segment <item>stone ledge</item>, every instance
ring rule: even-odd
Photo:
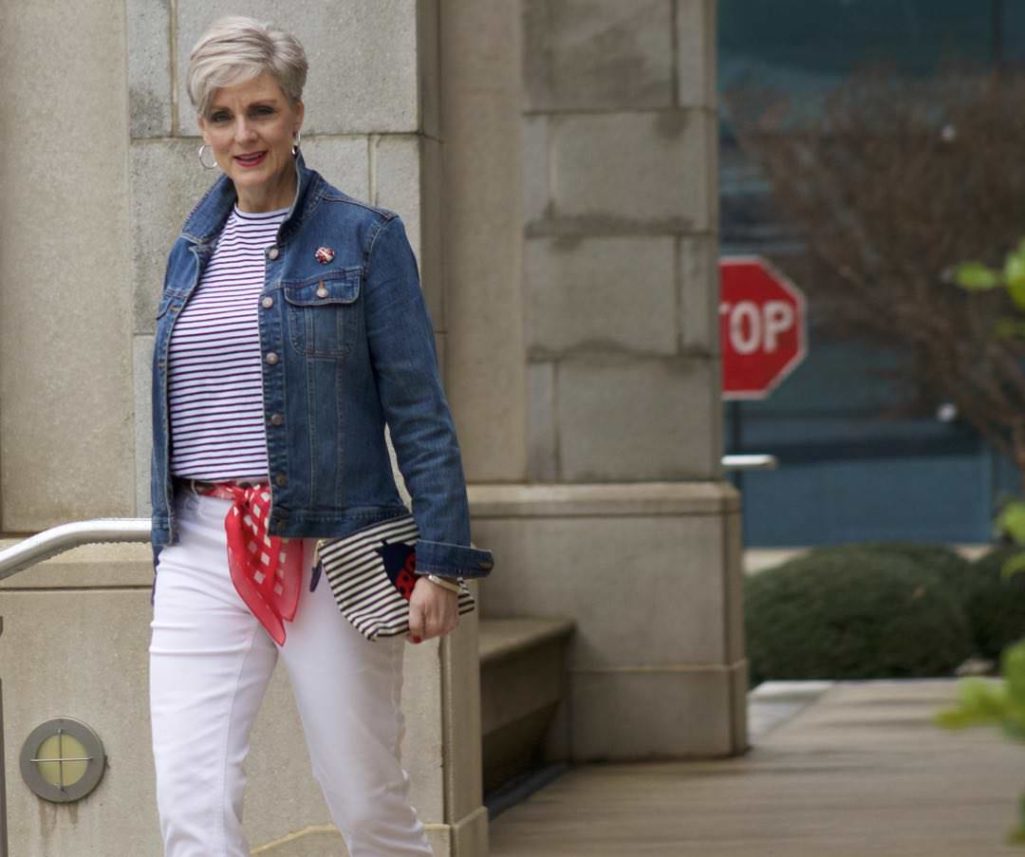
[[[575,621],[568,619],[529,618],[531,619],[481,619],[479,627],[478,648],[481,666],[489,665],[531,648],[561,637],[569,637],[575,629]]]
[[[479,484],[467,486],[473,517],[478,519],[493,518],[599,517],[698,515],[716,515],[740,511],[741,502],[739,493],[727,482],[664,482],[581,484]]]

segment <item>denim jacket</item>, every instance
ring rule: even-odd
[[[433,330],[420,288],[416,261],[400,218],[395,213],[361,203],[331,186],[297,156],[297,194],[272,246],[266,250],[266,272],[259,312],[263,395],[271,493],[270,534],[285,537],[343,537],[363,527],[407,512],[395,484],[385,438],[387,424],[420,535],[416,550],[417,572],[453,577],[484,577],[494,565],[490,552],[470,546],[469,514],[463,471],[455,431],[438,372]],[[157,316],[152,383],[153,445],[151,473],[152,541],[155,552],[178,539],[169,461],[168,358],[172,327],[198,283],[236,198],[232,182],[223,175],[192,210],[171,250]]]

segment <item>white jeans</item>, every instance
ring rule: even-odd
[[[313,540],[304,540],[303,586],[295,622],[286,623],[286,642],[279,648],[237,595],[227,567],[224,520],[230,501],[185,492],[176,501],[180,523],[180,542],[161,551],[155,588],[150,653],[150,703],[157,798],[165,857],[248,857],[250,852],[242,830],[242,809],[250,731],[279,654],[285,663],[298,707],[315,777],[319,782],[333,820],[345,838],[351,857],[431,856],[422,825],[408,800],[408,778],[398,759],[403,726],[400,704],[403,638],[367,642],[339,613],[326,580],[322,578],[315,592],[309,592]]]

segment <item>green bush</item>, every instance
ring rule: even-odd
[[[1001,574],[1002,565],[1008,558],[1022,553],[1025,548],[1015,546],[995,548],[973,564],[965,590],[963,603],[971,625],[977,654],[997,661],[1003,649],[1025,637],[1025,573],[1018,573],[1005,578]]]
[[[923,569],[918,561],[898,552],[856,546],[818,550],[745,579],[745,623],[752,684],[768,679],[849,679],[948,675],[972,653],[971,633],[965,614],[940,571]]]
[[[934,573],[957,597],[960,602],[964,595],[973,569],[973,564],[953,550],[945,546],[904,542],[871,542],[833,548],[818,548],[813,553],[849,550],[867,551],[899,556],[912,560],[920,569]]]

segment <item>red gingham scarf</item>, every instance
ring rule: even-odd
[[[232,580],[239,595],[277,644],[282,645],[285,639],[284,621],[293,621],[297,610],[302,574],[302,540],[267,535],[266,522],[269,515],[271,495],[268,482],[246,487],[230,483],[220,483],[199,489],[199,493],[231,500],[233,505],[225,517],[228,563]]]

